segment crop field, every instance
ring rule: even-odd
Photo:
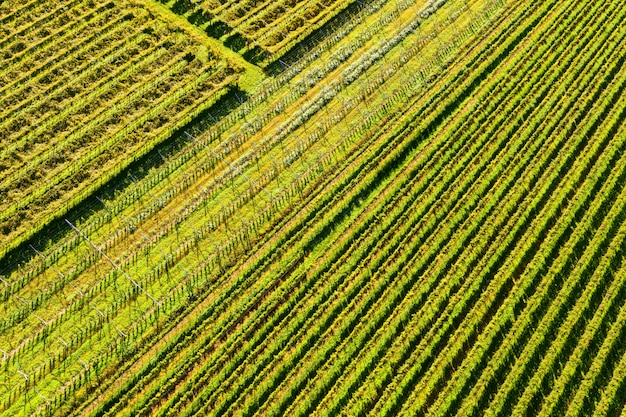
[[[14,2],[5,3],[3,12],[0,73],[2,101],[0,120],[0,176],[0,235],[15,243],[32,236],[33,223],[46,222],[49,216],[75,204],[114,175],[131,160],[165,139],[218,98],[237,78],[237,68],[184,33],[146,10],[128,2],[102,3],[88,1],[52,2],[33,1],[21,8]]]
[[[332,19],[342,14],[347,14],[347,10],[367,7],[366,3],[350,0],[324,0],[314,1],[292,0],[277,1],[257,0],[206,0],[197,2],[176,0],[169,3],[173,9],[191,11],[192,21],[204,26],[206,31],[216,37],[224,37],[226,44],[237,50],[245,49],[246,53],[261,61],[271,58],[278,58],[305,38],[321,28]]]
[[[23,4],[10,0],[0,4],[0,416],[370,415],[375,416],[617,416],[626,413],[626,52],[626,10],[620,1],[422,0],[316,1],[196,1],[116,0],[108,2],[31,0]],[[247,39],[245,48],[229,45],[235,32]],[[247,53],[257,47],[266,52],[257,62]]]

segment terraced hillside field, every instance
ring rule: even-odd
[[[626,413],[626,220],[626,10],[620,1],[554,0],[383,1],[342,13],[343,4],[328,5],[320,12],[347,18],[341,24],[301,25],[289,35],[295,44],[322,29],[325,33],[294,56],[289,46],[264,61],[266,73],[206,31],[212,20],[235,16],[236,26],[254,28],[256,18],[273,8],[244,2],[210,4],[211,17],[197,11],[210,3],[115,1],[105,4],[35,0],[18,9],[11,1],[0,4],[5,63],[2,94],[2,147],[33,153],[23,165],[7,158],[1,184],[38,170],[51,179],[33,182],[32,191],[4,184],[5,195],[35,196],[42,183],[61,196],[38,211],[36,203],[20,206],[19,228],[7,222],[0,265],[0,415],[118,416],[333,415],[616,416]],[[151,117],[168,117],[147,142],[112,154],[96,140],[81,143],[92,159],[63,160],[49,169],[44,162],[53,142],[73,156],[74,113],[68,112],[65,130],[45,130],[33,117],[48,108],[52,119],[60,105],[52,99],[73,85],[67,72],[111,87],[112,99],[87,100],[74,108],[99,109],[81,119],[99,133],[100,119],[138,127],[114,132],[103,143],[131,143]],[[96,49],[103,57],[83,68],[70,58],[82,26],[102,34],[120,24],[117,44],[171,41],[168,45],[136,48],[137,54],[167,56],[172,78],[124,87],[124,61],[114,61],[120,48]],[[27,77],[28,62],[44,63],[36,54],[55,46],[66,64],[57,81],[43,82],[57,67],[49,64]],[[160,91],[140,107],[117,111],[102,104],[140,95],[144,84]],[[72,195],[62,188],[74,168],[90,173]],[[298,3],[268,27],[280,27],[315,3]],[[197,88],[197,80],[223,74],[210,88]],[[185,102],[184,107],[159,107],[159,103]],[[255,28],[249,35],[264,39],[264,28]],[[86,69],[110,63],[107,71]],[[22,52],[9,47],[23,41]]]

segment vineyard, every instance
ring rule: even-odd
[[[124,2],[99,4],[91,1],[75,1],[56,4],[45,1],[35,1],[3,19],[2,61],[0,68],[2,102],[0,132],[3,139],[0,145],[0,233],[13,242],[20,242],[32,236],[33,224],[44,224],[53,215],[68,206],[72,206],[115,175],[123,167],[169,136],[218,99],[237,78],[237,68],[207,48],[139,6]]]
[[[626,84],[626,10],[620,1],[423,0],[285,1],[212,0],[8,1],[0,5],[0,416],[76,416],[315,415],[617,416],[626,412]]]
[[[301,41],[321,29],[332,20],[345,21],[345,15],[365,4],[359,0],[353,2],[349,0],[323,0],[314,2],[298,0],[289,0],[276,2],[264,0],[214,0],[195,2],[190,0],[169,2],[172,8],[190,13],[195,24],[202,26],[207,33],[216,38],[223,38],[225,44],[253,60],[263,62],[273,59],[279,58]]]

